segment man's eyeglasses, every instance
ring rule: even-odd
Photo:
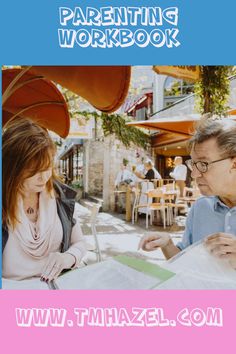
[[[209,162],[201,161],[197,161],[195,162],[191,159],[185,161],[185,163],[192,172],[194,165],[200,173],[206,173],[208,170],[209,165],[225,160],[230,158],[232,157],[226,157],[221,159]]]

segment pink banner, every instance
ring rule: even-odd
[[[1,313],[0,319],[1,333],[1,353],[48,353],[52,351],[56,353],[78,353],[82,350],[88,353],[137,353],[156,352],[173,353],[174,351],[184,353],[229,353],[233,351],[232,345],[235,331],[234,322],[236,316],[235,301],[235,291],[0,291]]]

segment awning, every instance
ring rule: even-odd
[[[133,126],[150,130],[155,130],[159,132],[155,139],[155,147],[181,142],[189,139],[194,133],[196,124],[200,119],[200,115],[193,115],[190,117],[183,117],[161,118],[153,120],[139,121],[125,123],[129,126]],[[223,118],[226,119],[233,119],[231,118]]]
[[[236,108],[235,108],[233,109],[232,109],[228,112],[230,116],[231,115],[236,115]]]
[[[62,94],[52,82],[45,79],[41,75],[36,75],[22,69],[4,69],[2,72],[2,84],[3,98],[2,117],[3,125],[10,119],[14,117],[26,117],[30,118],[46,128],[53,131],[64,139],[69,133],[70,120],[66,102]]]
[[[188,137],[193,134],[194,130],[194,127],[196,123],[199,119],[199,117],[195,116],[190,118],[183,117],[161,118],[153,120],[138,121],[132,122],[127,123],[127,125],[132,126],[143,128],[151,130],[160,130],[166,132],[174,133],[184,135]]]
[[[160,74],[170,76],[187,81],[194,82],[200,79],[200,67],[198,66],[153,66],[153,70],[158,74]]]
[[[70,139],[70,141],[69,145],[65,147],[63,151],[61,151],[59,157],[58,155],[58,159],[63,160],[69,157],[75,151],[76,147],[82,147],[83,145],[83,140],[81,139]]]
[[[136,106],[140,104],[147,99],[147,95],[145,94],[142,94],[138,95],[128,98],[125,103],[123,107],[125,113],[130,113]]]

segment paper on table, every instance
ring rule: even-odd
[[[151,289],[175,274],[158,266],[140,259],[124,256],[119,256],[114,259],[109,259],[103,262],[97,263],[86,267],[73,270],[62,275],[56,280],[56,286],[60,289],[75,289],[80,290],[91,289],[115,289],[131,289]],[[41,282],[39,278],[18,281],[3,279],[3,289],[20,289],[24,290],[29,289],[49,289],[48,284]]]
[[[236,289],[236,282],[228,281],[223,279],[219,280],[207,278],[202,277],[190,272],[186,273],[188,274],[181,273],[177,274],[172,278],[161,284],[156,287],[155,289],[161,290],[220,290],[224,289],[225,290],[229,290]]]
[[[102,289],[106,290],[113,289],[152,289],[162,282],[175,275],[170,271],[162,268],[158,266],[136,258],[125,256],[119,256],[114,259],[109,259],[109,260],[82,268],[76,269],[63,274],[55,282],[56,288],[63,289],[75,289],[79,290],[86,289]],[[3,279],[3,289],[48,289],[53,287],[48,284],[41,282],[39,278],[20,281],[15,281]]]
[[[168,262],[164,263],[164,267],[176,273],[177,273],[173,278],[157,287],[159,289],[236,289],[236,271],[231,267],[227,261],[215,257],[209,253],[203,243],[204,242],[198,242],[185,250]]]
[[[116,290],[123,290],[127,289],[131,290],[140,289],[150,289],[161,283],[164,279],[164,271],[166,274],[165,278],[167,279],[175,274],[171,272],[163,270],[159,267],[151,264],[142,260],[139,260],[129,257],[120,256],[116,259],[112,259],[77,270],[75,270],[65,274],[58,278],[57,284],[60,289],[95,289],[100,290],[104,289],[109,290],[113,289]],[[156,271],[156,274],[153,273],[155,267]],[[140,269],[143,265],[144,271]],[[150,266],[150,273],[148,269]]]
[[[27,280],[18,281],[14,280],[11,280],[3,278],[2,281],[2,289],[9,290],[49,290],[48,284],[44,282],[40,281],[40,279],[39,278],[35,278]]]

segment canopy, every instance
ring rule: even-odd
[[[200,78],[200,67],[198,66],[153,66],[153,70],[158,74],[166,75],[192,82],[197,82]]]
[[[2,116],[3,125],[10,119],[14,117],[27,117],[36,121],[41,125],[46,128],[53,131],[63,138],[67,136],[69,132],[70,120],[67,105],[63,96],[54,84],[38,75],[35,75],[29,72],[25,72],[21,69],[4,69],[2,73],[3,109]]]
[[[126,123],[127,125],[152,130],[158,130],[159,132],[155,140],[154,145],[157,147],[171,144],[187,140],[193,135],[197,123],[200,119],[200,115],[191,115],[191,117],[181,117],[161,118],[153,120],[138,121]],[[229,119],[228,117],[223,119]]]
[[[132,126],[153,130],[162,130],[162,131],[180,134],[185,136],[188,137],[193,134],[195,125],[196,123],[199,119],[199,117],[194,117],[189,118],[183,117],[161,118],[153,120],[138,121],[132,122],[127,123],[127,125]]]

